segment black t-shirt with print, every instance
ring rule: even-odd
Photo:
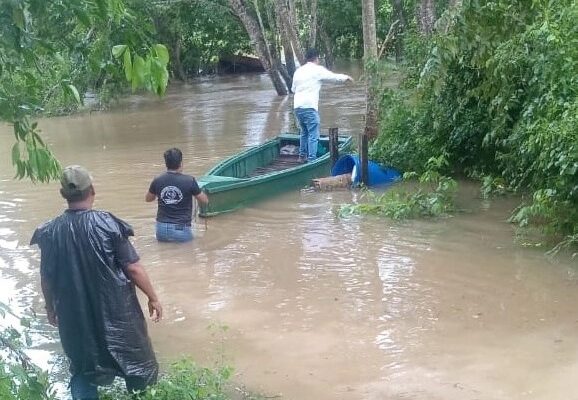
[[[185,225],[190,226],[192,218],[192,197],[200,194],[201,191],[194,177],[175,172],[167,172],[155,178],[150,185],[149,192],[156,195],[158,199],[158,208],[156,220],[159,222]]]

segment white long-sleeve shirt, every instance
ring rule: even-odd
[[[294,108],[312,108],[318,111],[319,93],[322,82],[344,82],[351,78],[347,75],[343,74],[337,74],[330,71],[324,67],[313,62],[309,62],[295,70],[293,78],[292,91],[294,94]]]

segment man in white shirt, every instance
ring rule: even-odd
[[[295,115],[299,123],[301,131],[299,156],[301,161],[306,162],[311,162],[317,158],[317,151],[319,136],[320,119],[318,111],[319,93],[322,82],[341,82],[354,81],[349,75],[333,73],[319,64],[319,53],[314,49],[308,49],[306,56],[307,63],[297,69],[293,77],[292,91],[294,94],[294,109]]]

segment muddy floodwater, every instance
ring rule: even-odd
[[[338,218],[338,205],[358,200],[356,192],[338,191],[327,193],[294,191],[197,225],[195,242],[183,245],[157,244],[153,234],[156,205],[143,202],[151,178],[163,171],[162,151],[175,145],[183,150],[186,172],[199,176],[223,158],[291,128],[290,100],[277,98],[263,74],[202,80],[190,85],[173,86],[164,100],[143,96],[132,97],[111,111],[41,120],[43,133],[63,164],[81,163],[93,172],[97,197],[96,207],[108,210],[132,224],[137,232],[134,242],[165,306],[166,318],[159,324],[150,324],[150,334],[160,360],[165,363],[187,355],[208,366],[219,360],[235,367],[234,380],[249,390],[277,398],[297,400],[363,400],[394,399],[447,400],[578,399],[578,280],[576,260],[566,257],[555,260],[544,257],[544,250],[514,244],[512,226],[505,222],[516,202],[512,200],[480,201],[475,185],[463,183],[459,201],[464,213],[438,221],[395,222],[374,218]],[[39,250],[27,246],[34,227],[61,212],[64,206],[56,184],[40,185],[11,180],[14,174],[9,161],[13,137],[8,126],[0,127],[0,300],[9,302],[20,312],[35,311],[41,320],[34,327],[35,346],[31,353],[43,366],[60,352],[56,332],[45,323],[38,276]],[[363,123],[363,87],[356,85],[327,87],[321,95],[321,115],[323,130],[335,124],[343,132],[358,132]],[[358,69],[348,71],[358,78]]]

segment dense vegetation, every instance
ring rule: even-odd
[[[420,41],[414,37],[408,38],[409,45],[417,49],[408,61],[410,69],[406,81],[406,90],[395,92],[388,90],[383,92],[381,132],[372,149],[373,157],[407,171],[421,171],[429,157],[446,154],[449,162],[445,173],[457,174],[483,180],[485,193],[507,189],[525,194],[528,201],[514,213],[512,220],[523,226],[531,224],[542,227],[547,234],[565,238],[565,243],[578,242],[578,23],[578,4],[573,1],[536,1],[514,0],[483,1],[465,0],[461,8],[448,12],[438,23],[438,30],[431,39]]]
[[[21,319],[14,315],[8,306],[0,302],[0,355],[0,400],[46,400],[54,398],[54,391],[48,373],[35,366],[25,352],[25,348],[32,343],[27,331],[30,327],[30,321],[26,319]],[[14,321],[11,325],[8,321]]]

